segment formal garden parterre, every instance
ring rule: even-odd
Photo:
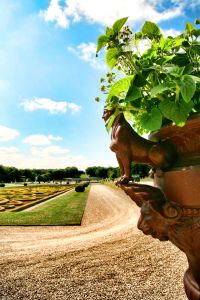
[[[13,187],[9,187],[1,188],[0,191],[0,212],[11,212],[24,210],[24,209],[42,202],[52,198],[68,191],[75,187],[73,186],[75,185],[39,185],[35,186],[31,186]]]

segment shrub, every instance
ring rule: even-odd
[[[84,192],[85,191],[85,187],[82,185],[78,185],[77,187],[76,185],[75,191],[78,192]]]
[[[140,175],[133,175],[132,177],[134,182],[140,182]]]
[[[5,187],[5,184],[4,183],[0,183],[0,187]]]

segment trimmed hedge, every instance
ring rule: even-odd
[[[78,185],[77,187],[76,185],[75,191],[78,192],[84,192],[85,190],[85,186],[83,185]]]

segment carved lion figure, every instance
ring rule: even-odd
[[[171,166],[176,159],[176,151],[174,146],[171,142],[166,140],[159,143],[153,142],[145,139],[138,135],[129,124],[124,117],[123,113],[120,113],[115,119],[112,125],[111,139],[111,143],[110,148],[116,155],[119,165],[122,177],[120,179],[117,183],[124,184],[128,183],[131,178],[131,162],[143,163],[148,164],[156,168],[165,169]],[[105,109],[102,118],[107,122],[114,112],[114,110],[110,110]]]

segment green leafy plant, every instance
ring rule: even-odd
[[[141,31],[134,33],[129,26],[124,26],[128,18],[123,18],[115,22],[111,28],[107,27],[105,34],[99,36],[97,46],[97,54],[103,48],[107,49],[105,59],[107,64],[111,71],[106,74],[105,78],[101,78],[101,91],[106,94],[105,105],[108,109],[115,109],[115,116],[121,112],[124,112],[125,117],[129,120],[133,122],[133,126],[141,133],[157,130],[163,125],[172,122],[180,126],[184,125],[189,115],[200,110],[200,30],[191,23],[186,24],[184,32],[175,37],[169,36],[165,38],[157,24],[147,21],[143,25]],[[108,121],[107,128],[109,130],[114,120],[112,118]],[[195,24],[198,25],[200,21],[196,19]],[[96,97],[96,101],[99,101],[99,97]]]

